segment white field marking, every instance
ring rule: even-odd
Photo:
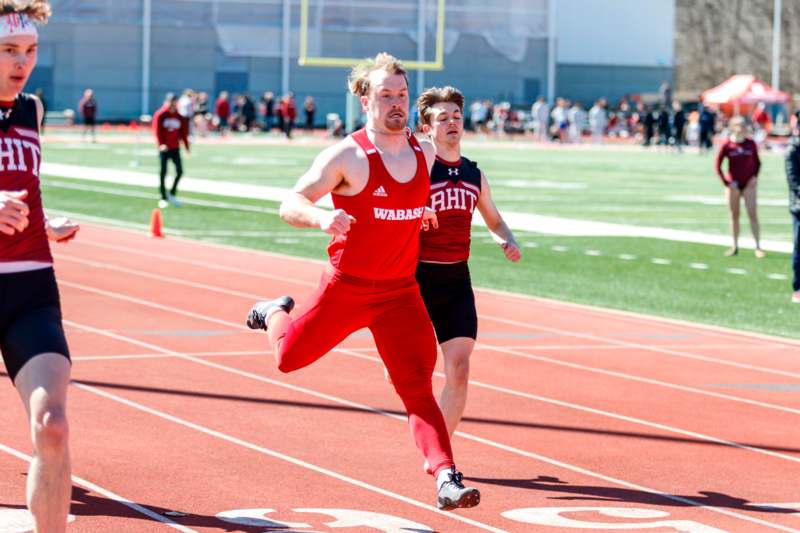
[[[557,252],[564,252],[568,251],[568,247],[559,245],[553,245],[552,247],[551,245],[551,250]]]
[[[273,450],[249,442],[168,414],[107,392],[92,386],[72,382],[73,386],[172,422],[228,442],[330,477],[437,514],[463,522],[485,530],[501,533],[506,533],[502,530],[455,514],[442,511],[432,506],[382,488]],[[240,376],[253,379],[326,400],[382,415],[405,422],[405,417],[339,398],[268,378],[176,352],[160,346],[104,331],[85,325],[69,321],[70,326],[74,327],[133,344]]]
[[[139,198],[151,200],[155,202],[160,198],[156,193],[149,193],[142,191],[114,189],[115,188],[93,186],[52,180],[48,180],[44,182],[47,187],[52,187],[100,193],[118,196]],[[269,214],[278,214],[278,209],[226,202],[181,197],[180,201],[183,204],[250,212]]]
[[[186,533],[197,533],[197,531],[177,523],[137,503],[116,494],[80,477],[73,475],[71,479],[73,483],[98,494],[115,501],[135,511],[179,531]],[[32,457],[15,449],[0,443],[0,450],[17,458],[29,463],[32,461]]]
[[[707,264],[703,263],[690,263],[688,267],[697,270],[708,270],[709,266]]]
[[[775,273],[767,274],[767,278],[772,280],[776,280],[783,281],[788,280],[788,276],[784,274]]]
[[[558,235],[583,236],[614,236],[652,238],[683,242],[692,242],[704,244],[727,245],[729,239],[728,235],[716,235],[690,231],[676,230],[655,227],[637,226],[511,212],[505,211],[503,216],[510,229]],[[154,187],[158,185],[156,174],[56,163],[42,163],[41,174],[69,179]],[[186,177],[181,180],[181,189],[188,192],[196,192],[222,196],[275,201],[282,201],[290,191],[289,189]],[[767,251],[791,253],[791,244],[783,241],[762,241],[762,248]],[[743,238],[740,243],[740,248],[755,248],[753,239]],[[318,201],[322,207],[332,207],[331,195],[327,195]],[[479,213],[473,219],[473,225],[487,226]]]
[[[652,258],[651,261],[653,264],[660,265],[669,265],[672,263],[671,260],[663,258]]]
[[[637,259],[637,255],[627,254],[619,254],[618,257],[619,259],[629,261],[635,260]]]
[[[523,243],[523,247],[530,248],[537,248],[538,246],[539,245],[535,242],[525,242],[527,243]]]
[[[793,378],[800,378],[800,373],[791,372],[737,362],[675,350],[668,349],[587,334],[572,332],[540,325],[533,325],[523,322],[479,313],[478,317],[529,329],[551,332],[564,336],[602,342],[608,344],[656,352],[663,354],[698,360]],[[800,411],[783,406],[695,388],[628,374],[613,372],[617,377],[667,386],[704,395],[717,397],[783,411],[800,414]],[[103,295],[169,311],[225,325],[246,329],[243,325],[221,320],[179,309],[132,297],[119,293],[106,291],[83,285],[64,281],[66,285]],[[193,283],[194,288],[206,288],[224,293],[227,289],[199,283]],[[585,366],[586,370],[611,373],[611,371]],[[182,282],[166,276],[160,276],[164,281],[178,283]],[[140,271],[133,269],[126,269],[127,273],[138,275]],[[240,292],[230,291],[231,296],[242,296]],[[557,364],[567,364],[562,361],[550,360]]]
[[[595,256],[593,257],[601,256],[602,254],[602,252],[598,250],[585,250],[585,255],[590,256]]]
[[[739,268],[729,268],[725,270],[727,273],[735,275],[746,275],[748,274],[747,270]]]
[[[699,204],[703,205],[728,206],[728,201],[722,197],[703,195],[673,195],[665,197],[665,200],[675,202]],[[758,204],[761,206],[768,206],[787,207],[787,201],[785,198],[771,197],[758,197]]]
[[[625,379],[652,384],[689,392],[761,406],[765,406],[798,414],[800,410],[789,408],[704,390],[621,373],[558,360],[542,356],[537,356],[486,344],[480,343],[481,348],[509,354],[528,359],[551,363]],[[716,438],[656,423],[603,411],[588,407],[562,402],[557,405],[570,406],[574,408],[628,421],[706,440],[795,462],[800,462],[800,458]],[[245,326],[224,320],[159,304],[146,300],[130,297],[120,294],[66,282],[65,285],[142,305],[231,327],[246,330]],[[345,349],[339,349],[336,351],[372,360],[378,360],[367,355]],[[169,350],[174,356],[194,360],[191,356]],[[197,359],[198,362],[211,366],[210,362]],[[223,365],[213,364],[215,368],[228,368]],[[501,390],[501,387],[491,386],[495,390]],[[115,335],[105,331],[104,335]],[[155,344],[144,343],[151,347]],[[515,393],[519,396],[525,393]],[[551,402],[559,401],[547,399]]]
[[[619,350],[620,346],[614,345],[592,344],[528,344],[526,345],[503,345],[504,348],[520,350],[578,350],[582,351],[605,350]],[[742,345],[738,344],[690,344],[693,349],[714,350],[722,350],[741,349]],[[665,344],[658,347],[668,349],[679,349],[684,348],[688,345],[678,344]],[[774,349],[785,350],[796,348],[788,346],[775,345],[769,347]],[[479,342],[483,342],[479,335]],[[480,347],[476,345],[476,350]]]
[[[638,490],[737,519],[755,523],[779,530],[797,532],[792,529],[728,510],[703,504],[693,500],[629,482],[541,455],[460,431],[455,431],[457,436],[508,452],[631,489]],[[435,508],[385,490],[279,453],[266,449],[183,420],[92,387],[74,384],[85,389],[92,389],[97,394],[202,432],[251,449],[368,489],[422,508],[493,531],[502,531],[467,519],[455,514],[442,512]],[[69,321],[64,321],[75,327],[165,353],[171,353],[178,357],[227,372],[278,386],[370,412],[383,415],[405,423],[405,417],[386,412],[379,409],[301,387],[282,382],[201,359],[186,356],[165,348]],[[354,351],[355,357],[364,357],[359,353]]]
[[[589,334],[581,334],[538,325],[532,325],[518,321],[482,314],[478,314],[479,318],[531,329],[546,331],[572,337],[609,343],[624,347],[650,351],[685,358],[693,359],[787,377],[800,378],[799,373],[768,368],[689,353],[683,351],[668,349],[601,337]],[[588,371],[612,375],[620,378],[643,382],[670,388],[674,388],[702,395],[715,397],[795,414],[800,414],[800,410],[765,402],[758,401],[681,385],[624,373],[606,370],[594,367],[547,358],[542,358],[528,354],[518,353],[520,357],[535,358],[558,365],[580,368]],[[485,343],[480,343],[484,346],[490,346]]]

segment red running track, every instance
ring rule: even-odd
[[[69,409],[75,482],[70,531],[391,531],[563,531],[633,529],[640,531],[799,531],[800,415],[798,344],[789,341],[507,294],[477,290],[480,325],[479,344],[473,357],[470,396],[464,421],[453,443],[458,465],[484,496],[479,508],[446,513],[434,509],[434,481],[422,471],[422,459],[411,442],[399,400],[385,380],[369,333],[359,332],[313,366],[290,375],[279,374],[268,352],[265,335],[247,330],[242,322],[254,299],[292,293],[301,304],[320,276],[322,263],[176,239],[155,240],[139,233],[86,225],[76,242],[55,248],[66,326],[74,360]],[[30,443],[21,406],[0,410],[0,533],[24,530],[24,475]],[[12,386],[0,388],[2,405],[20,405]],[[439,364],[434,387],[443,385]]]

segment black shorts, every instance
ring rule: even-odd
[[[63,328],[59,294],[53,269],[46,268],[27,272],[0,274],[0,349],[9,376],[13,381],[21,368],[31,359],[39,354],[52,352],[60,354],[69,359],[69,352]]]
[[[435,330],[439,344],[458,337],[477,338],[477,314],[468,266],[466,262],[462,262],[451,264],[442,264],[419,262],[416,272],[416,277],[422,297]]]

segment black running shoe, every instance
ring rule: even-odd
[[[448,474],[449,480],[442,484],[438,491],[437,504],[438,508],[444,510],[450,510],[458,508],[468,508],[476,506],[480,503],[480,493],[478,489],[465,487],[462,482],[463,474],[459,472],[453,466]]]
[[[247,318],[247,326],[252,329],[267,329],[267,321],[269,317],[276,308],[282,309],[287,313],[291,312],[295,304],[294,300],[289,296],[283,296],[273,300],[258,302],[254,304]]]

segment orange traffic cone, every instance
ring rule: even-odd
[[[150,227],[151,237],[161,238],[164,237],[162,230],[162,226],[161,213],[159,208],[154,208],[151,215],[151,220]]]

